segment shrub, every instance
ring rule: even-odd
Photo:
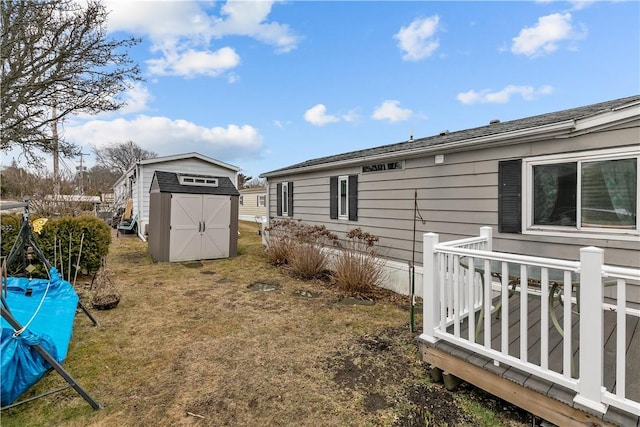
[[[332,280],[335,285],[343,291],[353,295],[360,296],[367,295],[375,287],[382,285],[386,277],[384,273],[384,262],[381,258],[377,257],[378,253],[376,247],[379,240],[378,236],[362,231],[359,227],[348,232],[346,236],[347,238],[344,246],[335,258],[333,263]]]
[[[111,230],[105,222],[94,216],[86,215],[75,217],[65,217],[58,219],[49,219],[42,228],[39,234],[35,232],[35,240],[50,264],[63,273],[66,279],[75,277],[77,265],[79,272],[90,274],[98,270],[101,264],[103,257],[107,255],[111,239]],[[7,256],[14,244],[22,222],[21,215],[7,215],[2,217],[2,255]],[[9,273],[17,273],[21,266],[18,259],[9,269]],[[34,260],[34,264],[37,268],[37,275],[45,277],[46,273],[40,264]],[[82,241],[82,250],[78,265],[78,257]],[[31,216],[31,221],[37,218]]]
[[[267,257],[272,264],[279,265],[286,265],[286,271],[293,276],[305,279],[317,278],[324,274],[327,269],[327,253],[322,250],[323,246],[336,243],[338,239],[336,235],[327,230],[325,226],[304,224],[300,221],[286,220],[274,220],[267,229]]]
[[[320,277],[326,272],[328,264],[328,255],[326,251],[323,251],[323,247],[332,244],[337,244],[338,240],[337,236],[326,229],[325,225],[307,225],[299,223],[293,228],[294,235],[293,238],[294,244],[289,255],[289,261],[287,269],[291,275],[305,279],[311,279]]]
[[[270,223],[269,227],[265,228],[267,245],[265,251],[269,262],[274,265],[284,265],[289,261],[292,248],[294,244],[291,231],[295,223],[291,220],[275,220]]]

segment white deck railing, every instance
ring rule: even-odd
[[[627,382],[625,373],[627,365],[625,343],[629,342],[626,329],[627,316],[637,315],[637,311],[628,310],[625,288],[640,281],[640,270],[603,265],[604,251],[596,247],[581,248],[579,261],[526,256],[492,251],[492,227],[482,227],[478,237],[440,243],[437,233],[424,234],[424,311],[422,340],[433,343],[443,340],[490,358],[497,364],[504,364],[576,391],[574,402],[604,415],[610,405],[640,417],[640,403],[626,397]],[[615,390],[606,390],[604,382],[604,311],[616,310]],[[579,320],[579,371],[575,372],[572,342],[572,317]],[[615,286],[615,303],[604,304],[604,286]],[[509,299],[519,295],[519,307],[510,313]],[[536,312],[539,305],[540,318],[529,319],[529,313]],[[500,322],[492,326],[491,314],[499,316]],[[539,327],[532,333],[529,327],[539,320]],[[529,340],[539,341],[539,346],[530,347]],[[510,314],[517,322],[517,328],[510,324]],[[639,365],[634,369],[640,369],[640,361],[631,361]],[[530,348],[535,348],[534,354],[529,354]]]

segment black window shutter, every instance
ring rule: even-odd
[[[521,220],[522,216],[521,207],[521,193],[522,187],[521,183],[522,167],[522,162],[520,158],[516,160],[500,161],[498,178],[499,182],[498,195],[498,230],[502,233],[521,233]]]
[[[349,204],[348,206],[349,212],[348,211],[350,221],[357,221],[358,219],[358,175],[350,175],[348,178]]]
[[[338,176],[331,176],[330,179],[330,219],[338,219]]]
[[[282,185],[280,182],[277,186],[276,192],[277,192],[276,196],[277,202],[277,216],[281,216],[282,214]]]
[[[291,217],[293,216],[294,212],[293,199],[294,195],[293,182],[288,182],[288,216]]]

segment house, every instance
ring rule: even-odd
[[[241,168],[211,158],[198,153],[188,153],[140,160],[120,177],[113,187],[117,205],[125,206],[127,199],[132,199],[132,216],[137,217],[137,233],[141,239],[146,240],[147,230],[149,219],[149,190],[155,171],[162,171],[189,174],[197,174],[229,178],[235,187],[237,187],[237,174]]]
[[[268,221],[289,218],[324,226],[338,235],[357,226],[380,237],[380,252],[386,259],[389,288],[409,294],[409,272],[414,272],[415,293],[423,297],[422,333],[418,337],[422,359],[430,366],[433,379],[458,377],[557,425],[640,425],[640,225],[638,221],[638,164],[640,160],[640,95],[505,122],[494,120],[484,126],[311,160],[262,174],[267,179]]]
[[[267,211],[266,206],[267,192],[266,187],[254,187],[252,188],[246,188],[240,189],[239,215],[239,219],[243,221],[252,221],[261,222],[266,219]]]
[[[475,236],[480,225],[494,228],[494,250],[513,253],[575,259],[581,247],[596,246],[606,249],[606,263],[640,268],[640,228],[638,222],[638,159],[640,155],[640,95],[504,122],[493,120],[487,125],[383,146],[314,159],[262,174],[267,181],[269,219],[292,218],[323,226],[343,237],[346,231],[358,227],[379,236],[380,252],[386,256],[389,273],[389,288],[409,294],[409,265],[415,263],[418,276],[422,275],[422,233],[437,232],[443,241]],[[630,298],[640,302],[640,293],[637,288]]]

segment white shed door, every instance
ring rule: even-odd
[[[171,209],[171,221],[170,240],[169,261],[181,261],[201,259],[201,226],[203,210],[202,195],[178,194],[174,194],[172,198]]]
[[[182,261],[221,258],[229,257],[231,204],[230,197],[226,196],[207,195],[173,194],[171,208],[171,220],[169,261]]]
[[[202,235],[202,259],[225,258],[229,256],[230,233],[231,200],[229,196],[225,196],[203,195],[203,212],[204,232]]]

